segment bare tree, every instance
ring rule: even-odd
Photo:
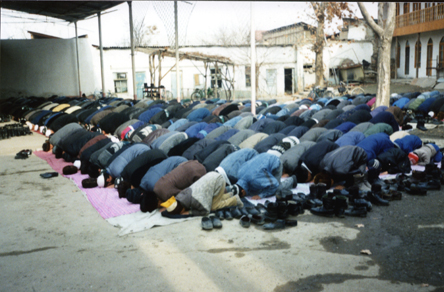
[[[351,17],[353,14],[348,2],[310,2],[313,9],[316,22],[317,20],[316,37],[315,42],[312,49],[316,54],[315,65],[315,79],[316,77],[315,86],[324,86],[324,77],[323,52],[325,44],[325,23],[327,22],[331,23],[335,18],[340,20],[345,17]]]
[[[157,34],[158,34],[158,30],[156,26],[154,25],[150,25],[146,26],[143,20],[135,20],[133,24],[133,28],[134,32],[133,39],[135,47],[140,47],[147,46],[151,45],[152,40],[151,37]],[[131,45],[129,37],[122,40],[117,44],[120,45],[125,46],[129,46]]]
[[[238,27],[229,28],[227,27],[221,27],[212,34],[208,36],[207,35],[199,40],[204,45],[219,45],[223,46],[246,45],[250,45],[250,30],[248,26],[240,26]]]
[[[362,2],[358,2],[358,5],[363,16],[367,23],[373,30],[378,38],[377,74],[376,78],[377,80],[376,107],[381,105],[390,106],[390,61],[391,45],[395,24],[395,12],[396,6],[395,2],[382,2],[378,3],[378,23],[375,22],[370,15]]]

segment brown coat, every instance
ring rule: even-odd
[[[163,202],[168,200],[173,196],[175,196],[181,191],[189,187],[200,178],[206,174],[206,171],[204,166],[196,160],[191,160],[181,164],[177,167],[159,179],[154,186],[153,191],[157,196],[159,200]]]
[[[391,106],[385,111],[391,112],[394,116],[395,119],[399,125],[401,125],[403,124],[404,114],[401,108],[400,108],[396,106]]]

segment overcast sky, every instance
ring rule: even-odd
[[[234,1],[179,1],[179,20],[180,44],[198,45],[202,39],[208,39],[213,37],[215,31],[222,29],[231,30],[250,28],[250,2]],[[65,21],[3,9],[1,9],[1,39],[17,39],[31,38],[27,31],[33,31],[64,38],[75,37],[74,24],[69,24]],[[256,30],[269,30],[303,21],[309,23],[313,23],[312,19],[308,16],[311,12],[309,3],[305,2],[253,2],[254,16]],[[168,33],[172,37],[174,33],[174,13],[172,1],[155,2],[149,1],[133,1],[133,18],[135,22],[143,20],[145,25],[156,25],[158,33],[151,40],[151,45],[171,45],[168,38]],[[104,46],[114,46],[123,45],[123,41],[129,39],[129,13],[127,2],[103,12],[102,19],[102,38]],[[78,35],[88,34],[91,44],[99,45],[98,22],[96,16],[90,19],[78,22]],[[370,14],[377,19],[377,3],[366,2],[365,5]],[[349,2],[357,17],[362,17],[356,3]]]

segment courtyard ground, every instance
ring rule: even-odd
[[[30,136],[12,138],[0,141],[0,285],[0,291],[236,291],[444,291],[444,211],[444,199],[442,191],[434,191],[423,197],[404,195],[402,201],[395,201],[388,207],[375,207],[366,218],[322,218],[307,213],[297,217],[298,226],[277,231],[267,232],[253,226],[247,229],[240,226],[238,220],[223,221],[223,229],[206,232],[201,229],[199,218],[184,222],[119,237],[118,229],[105,221],[70,180],[61,176],[45,180],[38,174],[52,170],[47,163],[34,155],[25,160],[15,160],[13,155],[21,149],[39,149],[46,138],[35,133]],[[360,254],[365,249],[371,251],[370,255]]]

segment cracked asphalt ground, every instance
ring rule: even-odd
[[[202,231],[199,218],[193,220],[119,237],[118,230],[102,218],[70,180],[61,176],[48,179],[41,178],[38,174],[52,170],[45,162],[34,155],[25,160],[15,160],[14,155],[21,149],[39,149],[46,138],[37,134],[25,137],[17,137],[0,141],[0,291],[254,291],[443,291],[444,249],[443,191],[429,192],[424,198],[404,194],[402,201],[394,201],[387,207],[374,207],[366,218],[322,218],[307,213],[297,218],[299,226],[276,231],[266,232],[255,226],[246,229],[240,226],[238,220],[224,221],[222,230]],[[372,255],[359,254],[364,249],[368,249]]]

